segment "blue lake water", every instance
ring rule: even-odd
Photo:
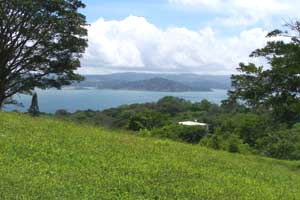
[[[219,103],[223,100],[227,98],[227,90],[214,90],[211,92],[161,92],[139,91],[115,90],[104,90],[90,89],[86,90],[66,89],[58,90],[52,89],[50,90],[37,90],[39,106],[41,112],[45,112],[52,113],[59,109],[65,109],[71,112],[78,110],[84,110],[88,109],[99,110],[103,110],[108,108],[117,107],[124,104],[142,103],[149,102],[156,102],[161,98],[165,96],[173,96],[186,99],[195,102],[205,99],[215,103]],[[16,109],[20,111],[26,111],[30,105],[31,101],[31,96],[23,95],[18,95],[14,98],[22,103],[24,107],[7,106],[5,110],[11,110]]]

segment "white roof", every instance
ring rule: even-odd
[[[178,123],[182,125],[193,126],[207,126],[207,124],[205,123],[201,123],[190,121],[186,121],[182,122],[180,122]]]

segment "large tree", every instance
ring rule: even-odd
[[[267,37],[276,39],[269,41],[265,47],[254,51],[250,56],[255,57],[264,57],[268,62],[270,67],[258,67],[252,63],[248,64],[241,63],[238,69],[241,73],[237,75],[232,75],[232,84],[234,89],[229,92],[231,101],[239,99],[246,103],[250,108],[262,108],[269,111],[274,114],[274,119],[281,122],[293,123],[300,120],[300,22],[297,21],[287,24],[287,30],[283,31],[279,30],[275,30],[269,33]]]
[[[75,80],[82,80],[81,76],[74,72],[81,65],[79,60],[87,45],[87,30],[85,29],[86,23],[85,16],[77,11],[86,6],[79,0],[0,0],[0,108],[17,93],[29,93],[35,88],[40,88],[45,89],[51,87],[59,88],[63,85],[69,84]]]

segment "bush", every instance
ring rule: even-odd
[[[151,131],[150,131],[147,129],[143,129],[139,131],[138,134],[140,136],[147,137],[151,137],[152,135]]]
[[[165,126],[161,128],[157,128],[152,131],[152,135],[155,136],[166,138],[169,138],[174,140],[178,140],[190,143],[197,143],[207,134],[207,130],[205,128],[198,126],[186,126],[177,124],[173,124],[171,125]]]
[[[219,117],[220,122],[221,132],[226,133],[224,132],[228,132],[236,135],[240,137],[239,138],[243,140],[243,143],[247,143],[248,145],[252,147],[256,147],[257,143],[256,140],[259,138],[263,137],[265,134],[265,130],[268,124],[266,119],[256,114],[250,113],[240,113],[233,116],[231,116],[225,115],[220,118]]]
[[[220,128],[215,130],[214,134],[210,134],[206,136],[200,141],[200,145],[210,148],[218,150],[224,150],[233,153],[249,153],[251,150],[248,144],[244,144],[242,140],[237,135],[229,133],[222,133]]]
[[[282,159],[299,160],[300,158],[300,128],[299,124],[296,124],[293,128],[285,130],[271,131],[264,137],[259,140],[259,143],[262,153],[267,156],[275,158]]]
[[[56,110],[55,115],[58,116],[68,116],[72,113],[70,113],[65,109],[58,109],[60,110]]]
[[[230,135],[230,136],[227,141],[226,150],[232,153],[239,153],[241,152],[243,148],[242,147],[243,145],[242,140],[239,139],[238,136],[234,135]]]
[[[147,129],[150,130],[156,127],[160,127],[164,125],[166,123],[167,119],[168,118],[164,115],[158,112],[154,111],[146,110],[146,111],[131,115],[128,122],[128,126],[127,126],[129,130],[138,131],[143,129]]]

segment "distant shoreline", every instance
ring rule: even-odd
[[[68,87],[63,87],[62,90],[106,90],[123,91],[130,91],[147,92],[167,92],[176,93],[193,92],[213,92],[215,90],[225,90],[223,89],[218,89],[212,88],[209,90],[189,90],[181,91],[161,90],[142,90],[126,88],[118,89],[110,88],[106,88],[88,87],[82,87],[70,86],[66,86]]]

